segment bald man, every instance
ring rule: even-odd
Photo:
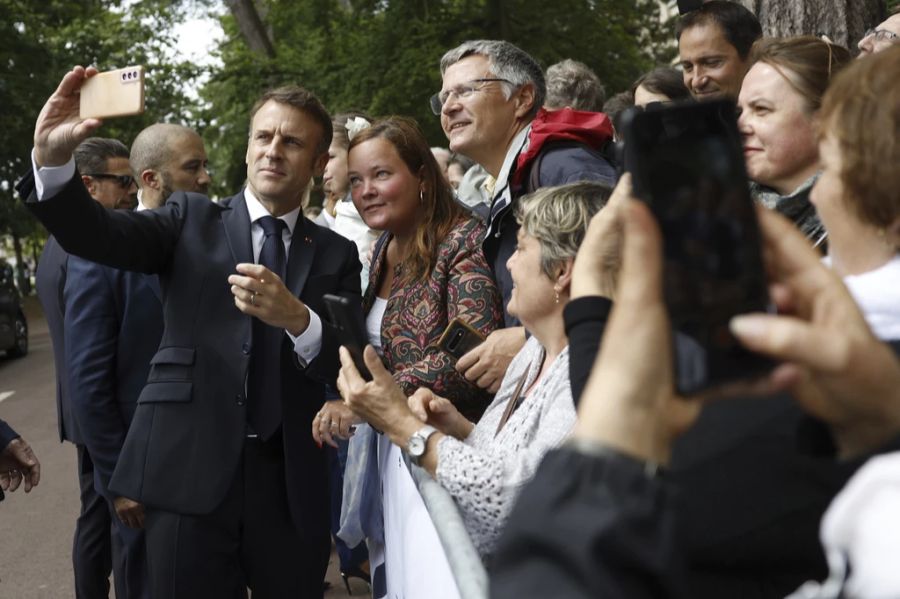
[[[197,192],[206,195],[210,180],[207,157],[203,141],[195,131],[187,127],[173,124],[155,124],[143,130],[135,139],[131,146],[130,164],[139,188],[139,201],[143,208],[155,208],[164,204],[166,199],[175,191]]]

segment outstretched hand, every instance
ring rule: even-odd
[[[59,166],[68,162],[77,146],[101,126],[102,121],[95,118],[81,119],[79,115],[80,90],[85,80],[97,74],[97,70],[93,67],[84,68],[76,65],[63,78],[57,88],[44,105],[36,121],[34,136],[34,157],[38,166]]]

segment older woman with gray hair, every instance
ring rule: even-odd
[[[371,346],[365,349],[365,361],[374,378],[368,383],[360,376],[345,348],[341,350],[342,367],[337,385],[349,407],[406,452],[413,461],[434,477],[456,499],[472,541],[484,559],[489,557],[521,486],[530,479],[545,453],[568,437],[576,418],[568,377],[568,344],[562,314],[569,297],[574,258],[592,217],[604,206],[611,190],[602,184],[585,182],[540,190],[521,199],[516,215],[520,226],[516,250],[507,263],[515,286],[507,308],[521,320],[531,336],[510,364],[496,397],[476,424],[468,420],[446,399],[424,388],[418,390],[408,399],[383,366]],[[415,554],[415,548],[405,547],[406,555]]]

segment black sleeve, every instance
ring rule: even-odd
[[[671,491],[657,475],[648,474],[643,463],[620,454],[588,456],[568,447],[548,453],[533,479],[524,489],[511,515],[491,565],[491,598],[498,599],[552,598],[557,599],[593,598],[616,599],[671,598],[683,597],[680,576],[684,566],[675,545],[674,520]]]
[[[570,359],[569,365],[572,396],[577,406],[596,358],[612,305],[612,300],[598,296],[587,296],[571,300],[564,308],[564,321],[570,349],[569,353]]]

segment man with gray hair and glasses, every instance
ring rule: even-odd
[[[512,290],[512,280],[505,264],[515,249],[518,226],[515,220],[513,207],[520,196],[535,189],[586,180],[597,180],[613,186],[616,179],[615,168],[587,141],[590,135],[586,135],[574,124],[570,124],[566,143],[548,143],[550,136],[533,136],[532,125],[545,101],[546,87],[543,71],[532,57],[511,43],[497,40],[477,40],[466,42],[446,53],[441,59],[442,89],[431,98],[431,109],[439,116],[451,151],[463,154],[479,163],[490,175],[481,189],[490,208],[483,247],[503,296],[505,310]],[[469,379],[492,392],[496,391],[509,363],[525,342],[525,332],[516,319],[505,312],[506,328],[494,331],[483,344],[462,357],[456,366]]]

